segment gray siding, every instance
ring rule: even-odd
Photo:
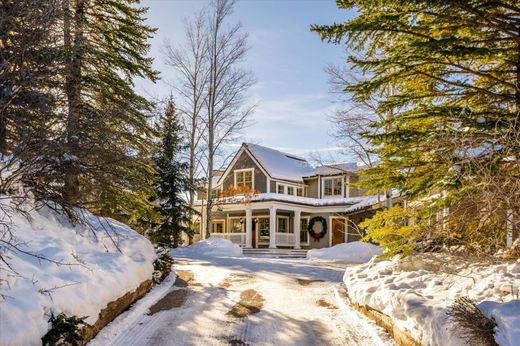
[[[232,167],[230,167],[229,173],[225,178],[223,184],[224,191],[230,186],[234,186],[234,170],[254,168],[254,189],[260,193],[267,193],[267,179],[266,175],[262,172],[259,166],[255,164],[255,163],[247,152],[242,152],[235,163]]]

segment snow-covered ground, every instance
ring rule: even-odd
[[[393,343],[385,332],[351,308],[337,294],[346,265],[321,264],[307,260],[216,256],[198,250],[209,247],[207,243],[198,247],[174,249],[171,253],[176,260],[174,267],[180,277],[190,277],[189,283],[177,284],[157,303],[162,309],[151,307],[152,313],[143,315],[129,324],[121,323],[127,318],[125,313],[104,329],[90,344],[93,345],[284,345],[392,345]],[[248,311],[254,307],[255,311],[238,316],[243,310]],[[212,246],[214,255],[219,245]],[[250,293],[251,301],[244,301]],[[173,304],[171,308],[163,308],[169,304]]]
[[[228,240],[212,236],[206,240],[202,240],[190,246],[186,247],[180,247],[175,250],[176,256],[186,256],[202,254],[206,256],[214,257],[231,256],[242,256],[242,250],[239,245],[235,244]]]
[[[520,305],[518,300],[520,285],[520,261],[509,263],[490,265],[477,262],[469,263],[458,259],[437,258],[438,255],[431,254],[420,256],[414,256],[400,262],[396,259],[383,261],[373,260],[366,264],[347,268],[344,277],[344,281],[351,299],[358,304],[367,305],[392,317],[397,326],[410,332],[416,340],[425,345],[454,346],[468,344],[457,334],[457,327],[450,321],[446,312],[458,296],[465,296],[476,302],[484,313],[495,318],[498,325],[495,335],[496,341],[501,345],[507,346],[520,345]]]
[[[151,278],[155,256],[154,248],[148,240],[128,227],[112,219],[96,217],[87,212],[83,213],[89,225],[72,225],[67,218],[46,207],[35,209],[35,205],[29,201],[24,203],[25,215],[19,212],[13,212],[10,219],[0,215],[9,225],[15,238],[13,241],[19,250],[11,249],[2,254],[17,275],[9,271],[2,262],[1,270],[0,293],[4,298],[0,302],[0,345],[41,345],[41,338],[49,329],[48,321],[51,313],[58,314],[63,311],[66,315],[88,316],[87,323],[96,322],[99,313],[108,303],[137,288],[141,282]],[[9,207],[11,200],[8,196],[0,196],[0,203],[3,208]],[[120,252],[116,247],[108,235],[115,239]],[[40,258],[27,254],[37,254]],[[53,263],[42,258],[52,259]],[[6,241],[7,233],[2,240]]]
[[[329,248],[316,249],[312,249],[307,252],[307,259],[312,260],[333,261],[337,261],[361,263],[367,262],[375,256],[381,255],[382,251],[378,246],[369,243],[356,241],[356,242],[345,243],[339,244]]]

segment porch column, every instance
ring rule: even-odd
[[[269,248],[276,248],[276,208],[272,205],[269,209]]]
[[[252,209],[250,208],[246,208],[246,218],[245,223],[246,221],[245,234],[245,248],[252,248]]]
[[[297,209],[294,213],[293,231],[294,233],[294,249],[300,249],[300,229],[301,215],[301,211]]]
[[[344,242],[347,243],[348,241],[349,225],[349,216],[345,216],[345,227]]]

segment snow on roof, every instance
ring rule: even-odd
[[[345,210],[345,213],[349,214],[362,209],[379,203],[384,201],[385,197],[384,196],[376,195],[369,195],[367,196],[357,197],[361,199],[360,200],[359,202],[349,207]]]
[[[325,165],[320,166],[316,167],[313,173],[313,175],[327,175],[342,174],[344,173],[357,171],[360,167],[357,163],[353,162],[349,162],[351,163],[345,163]]]
[[[260,164],[269,174],[273,178],[277,179],[301,182],[303,181],[303,177],[312,175],[314,170],[310,164],[303,158],[291,154],[287,154],[277,150],[250,143],[245,143],[245,145],[250,152]]]

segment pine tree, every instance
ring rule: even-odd
[[[62,41],[63,56],[61,70],[64,109],[61,132],[54,142],[54,166],[46,173],[47,189],[42,195],[66,206],[80,206],[87,207],[100,214],[113,217],[131,224],[138,223],[140,218],[154,219],[154,205],[148,199],[153,193],[154,174],[153,161],[149,154],[153,148],[154,131],[150,125],[153,105],[133,90],[133,78],[147,78],[155,81],[158,75],[152,68],[152,59],[145,56],[149,49],[148,39],[152,37],[155,30],[145,24],[146,8],[136,6],[138,2],[131,0],[63,0]]]
[[[381,99],[376,110],[381,114],[389,112],[393,115],[375,125],[379,129],[368,138],[378,149],[377,153],[381,159],[381,164],[369,170],[366,184],[379,189],[399,188],[410,201],[417,201],[423,204],[411,217],[417,219],[410,241],[438,237],[452,239],[451,234],[461,234],[461,240],[481,247],[488,241],[501,242],[504,224],[501,220],[500,211],[513,210],[517,220],[520,213],[520,190],[518,186],[520,145],[520,8],[517,1],[382,1],[339,1],[338,6],[344,9],[356,9],[357,15],[344,23],[312,27],[324,39],[334,43],[345,42],[352,53],[347,59],[353,68],[362,71],[366,78],[349,86],[346,91],[352,93],[354,100],[363,101],[372,98]],[[450,214],[439,215],[447,207],[451,208]],[[391,89],[393,93],[387,96],[385,92]],[[394,213],[388,212],[389,217],[395,218]],[[372,230],[376,232],[381,230],[376,226]],[[433,222],[420,222],[426,218]],[[410,217],[408,209],[405,217]]]
[[[188,149],[182,137],[183,131],[178,117],[176,113],[173,101],[169,99],[166,105],[164,115],[161,120],[162,124],[160,130],[162,139],[160,152],[155,156],[156,168],[158,175],[158,180],[156,189],[160,207],[159,210],[163,219],[160,224],[149,233],[150,238],[158,245],[164,247],[177,247],[181,241],[181,234],[184,233],[191,237],[193,235],[192,224],[192,215],[197,212],[191,208],[187,199],[190,193],[194,188],[189,176],[189,164],[181,160],[183,153]]]

